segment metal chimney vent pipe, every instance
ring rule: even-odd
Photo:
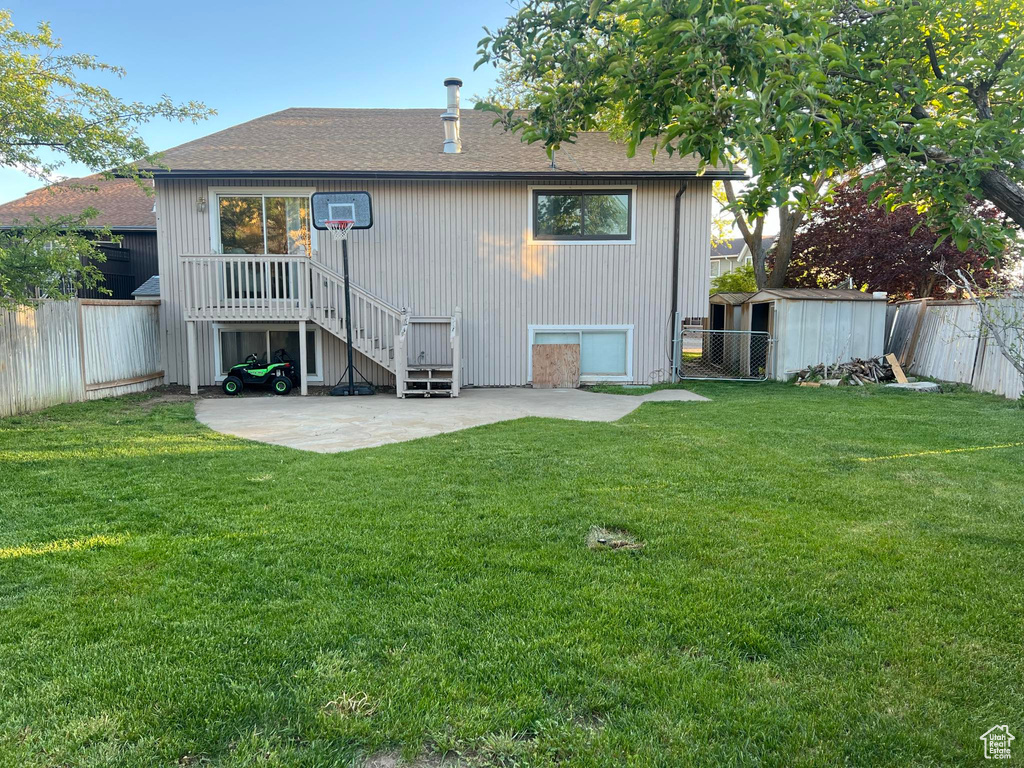
[[[441,115],[445,136],[443,147],[444,153],[460,153],[462,148],[461,142],[460,119],[460,89],[463,84],[462,80],[458,78],[448,78],[443,82],[447,89],[447,111]]]

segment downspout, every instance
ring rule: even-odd
[[[676,335],[679,331],[675,326],[675,319],[679,306],[680,242],[681,214],[681,200],[687,189],[687,182],[683,181],[674,198],[673,249],[673,261],[671,287],[672,292],[671,307],[668,323],[671,330],[669,336],[669,354],[670,366],[674,367],[675,363],[673,354]],[[674,376],[679,372],[673,371]]]

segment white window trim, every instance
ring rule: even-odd
[[[266,331],[298,331],[298,323],[214,323],[214,360],[215,382],[222,382],[226,376],[221,373],[222,368],[221,345],[219,336],[221,331],[246,331],[251,332]],[[322,383],[324,379],[323,358],[323,340],[320,327],[311,322],[307,322],[306,331],[314,331],[314,350],[307,350],[307,355],[313,354],[315,361],[315,374],[307,374],[307,381],[313,383]],[[296,360],[296,366],[301,362]]]
[[[638,201],[637,186],[628,184],[574,185],[546,184],[527,185],[527,246],[543,246],[560,248],[567,247],[573,248],[582,246],[603,245],[627,246],[636,244],[637,228],[636,229]],[[556,240],[534,239],[533,202],[534,190],[555,190],[568,192],[582,190],[595,190],[598,189],[621,190],[631,190],[631,206],[630,239],[598,240]]]
[[[528,329],[528,342],[527,351],[528,373],[527,380],[532,383],[532,349],[536,332],[610,331],[626,331],[627,338],[626,353],[627,370],[625,375],[597,376],[581,374],[581,381],[586,383],[597,382],[612,382],[616,381],[633,382],[633,344],[634,324],[592,325],[537,324],[529,324]]]
[[[239,197],[260,197],[271,196],[304,197],[310,198],[310,225],[312,229],[312,208],[311,197],[317,190],[313,187],[216,187],[210,186],[207,191],[207,208],[210,220],[211,252],[217,254],[221,253],[220,227],[218,198],[222,196]],[[311,240],[314,256],[318,251],[318,230],[313,229]],[[264,220],[264,241],[266,242],[266,224]]]

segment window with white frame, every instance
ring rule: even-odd
[[[633,325],[595,325],[563,326],[535,325],[529,328],[531,348],[533,344],[580,344],[580,371],[581,379],[594,381],[605,380],[631,381],[633,376],[632,364]],[[532,381],[532,354],[529,376]]]
[[[270,362],[277,351],[282,348],[298,367],[300,361],[298,324],[248,325],[214,325],[217,336],[215,350],[215,360],[217,367],[217,378],[222,379],[231,367],[244,361],[249,355],[254,354],[260,359]],[[307,359],[307,376],[309,381],[322,381],[322,358],[319,329],[307,326],[306,335]]]
[[[214,193],[214,246],[222,254],[273,255],[299,254],[310,255],[313,247],[310,220],[310,199],[308,194],[257,192],[250,193],[241,189]]]

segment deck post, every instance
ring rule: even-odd
[[[307,358],[306,325],[306,320],[299,320],[299,327],[300,389],[301,396],[306,396],[308,393]]]
[[[451,397],[458,397],[460,393],[461,383],[462,359],[462,312],[460,307],[456,307],[453,314],[451,329],[452,367],[452,374]]]
[[[190,393],[194,395],[198,393],[198,382],[199,378],[198,369],[198,351],[196,321],[187,321],[187,326],[188,368]]]

